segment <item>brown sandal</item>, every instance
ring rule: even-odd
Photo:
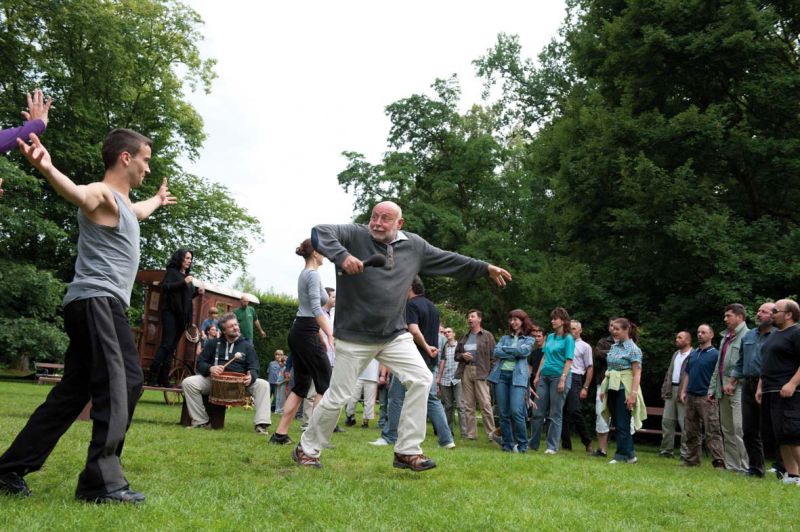
[[[294,450],[292,454],[292,458],[299,466],[305,467],[322,468],[319,458],[315,458],[307,455],[299,444]]]
[[[394,453],[394,457],[393,466],[397,468],[406,469],[411,469],[412,471],[419,472],[431,469],[436,467],[435,461],[427,457],[423,454],[413,455],[406,455]]]

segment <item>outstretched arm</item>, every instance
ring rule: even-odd
[[[94,183],[87,185],[77,185],[68,177],[62,173],[53,165],[49,154],[37,136],[30,133],[31,145],[24,143],[21,139],[17,139],[19,149],[26,158],[48,181],[58,194],[72,204],[77,206],[87,213],[92,213],[100,206],[106,204],[115,205],[115,201],[108,187],[101,183]]]
[[[177,198],[169,194],[168,187],[168,179],[165,177],[162,182],[161,186],[156,194],[150,198],[133,204],[132,209],[139,220],[142,220],[148,217],[158,208],[162,206],[172,205],[177,203]]]

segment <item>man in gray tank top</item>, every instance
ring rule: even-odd
[[[131,489],[122,471],[120,457],[126,432],[142,389],[143,379],[136,346],[127,321],[126,311],[139,262],[139,221],[149,216],[159,207],[176,203],[176,199],[169,194],[165,177],[157,194],[147,200],[132,203],[129,197],[130,190],[141,185],[149,170],[152,141],[139,133],[126,129],[115,129],[106,137],[102,149],[105,173],[102,181],[79,186],[53,166],[49,154],[35,134],[31,134],[31,146],[18,140],[21,152],[45,177],[57,193],[78,208],[79,238],[75,274],[63,301],[65,328],[70,340],[65,356],[64,375],[0,459],[0,492],[21,495],[31,494],[22,477],[40,469],[62,435],[67,431],[90,399],[92,403],[93,430],[85,468],[79,477],[75,498],[96,503],[116,502],[137,504],[144,501],[144,495]]]

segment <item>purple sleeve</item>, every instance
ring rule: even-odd
[[[46,129],[43,120],[37,119],[26,122],[24,125],[14,128],[0,130],[0,152],[4,153],[18,146],[15,139],[20,138],[27,141],[30,133],[34,133],[40,135]]]

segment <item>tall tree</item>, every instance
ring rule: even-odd
[[[0,121],[10,125],[17,122],[25,92],[38,85],[56,100],[45,140],[56,165],[79,183],[93,182],[104,174],[99,149],[108,130],[128,126],[154,139],[153,174],[134,195],[145,198],[155,192],[163,175],[170,177],[170,188],[180,199],[179,207],[159,212],[142,227],[142,266],[162,268],[176,247],[186,246],[197,250],[197,272],[218,279],[230,273],[237,259],[242,259],[260,230],[257,220],[238,207],[225,187],[183,172],[178,157],[196,158],[204,137],[202,119],[185,100],[185,88],[211,89],[214,61],[201,58],[197,45],[201,20],[195,11],[179,2],[164,0],[78,0],[67,2],[57,0],[5,0],[0,11]],[[42,216],[65,229],[68,239],[41,253],[29,248],[24,256],[40,266],[54,270],[66,281],[71,275],[76,231],[74,209],[63,201],[53,201],[55,193],[46,185],[43,191]],[[216,229],[223,222],[230,228],[223,234]],[[14,183],[6,183],[13,193]]]
[[[361,212],[382,195],[397,198],[408,214],[409,227],[435,242],[449,243],[456,250],[508,264],[515,276],[513,291],[499,292],[493,299],[474,291],[496,318],[513,306],[521,306],[542,320],[553,305],[562,304],[585,322],[587,333],[602,334],[606,316],[624,314],[644,325],[644,349],[658,361],[668,356],[674,332],[707,321],[718,323],[723,305],[739,300],[754,308],[760,298],[791,295],[800,280],[800,261],[792,251],[800,242],[796,204],[800,201],[800,13],[797,2],[740,0],[703,1],[571,0],[561,34],[533,61],[523,58],[517,37],[502,34],[494,47],[474,63],[486,86],[486,102],[459,116],[447,82],[437,82],[435,98],[414,96],[387,107],[393,125],[389,151],[380,165],[371,165],[353,153],[339,181],[357,191]],[[455,285],[446,287],[459,305],[473,301]],[[646,365],[646,372],[664,370],[658,363]]]
[[[101,144],[108,131],[119,126],[135,129],[153,139],[152,175],[133,195],[135,200],[153,195],[165,175],[169,177],[171,190],[181,201],[175,208],[161,210],[141,225],[143,267],[163,267],[176,247],[189,247],[195,251],[197,274],[219,280],[245,259],[251,243],[259,238],[259,222],[236,204],[225,187],[185,172],[179,164],[180,157],[196,158],[204,138],[202,119],[185,99],[186,89],[210,90],[214,60],[201,58],[198,48],[201,20],[195,11],[179,2],[167,0],[4,0],[0,6],[0,126],[17,125],[25,93],[39,86],[55,100],[44,140],[57,167],[81,185],[102,178]],[[1,204],[0,251],[19,266],[32,265],[45,279],[50,271],[59,290],[72,278],[77,234],[74,208],[59,197],[17,153],[8,156],[23,172],[4,173],[6,196]],[[0,363],[12,356],[0,341]],[[43,323],[57,323],[56,316],[36,316]],[[8,302],[15,307],[25,307],[25,298]]]

